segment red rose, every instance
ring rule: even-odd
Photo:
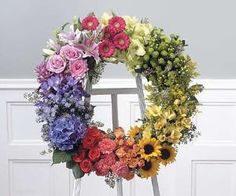
[[[94,161],[99,159],[100,155],[100,150],[98,148],[94,148],[90,150],[88,154],[88,155],[90,159],[90,160]]]
[[[79,163],[85,159],[85,151],[84,150],[82,151],[80,152],[82,153],[74,155],[72,158],[74,162]]]
[[[99,140],[102,136],[101,130],[100,130],[96,127],[92,127],[87,129],[89,137],[90,136],[96,138],[96,140]]]
[[[84,148],[88,149],[92,148],[95,144],[95,138],[90,136],[91,135],[86,135],[86,137],[82,140],[82,144]]]
[[[92,169],[92,164],[90,160],[87,159],[83,160],[80,164],[80,169],[85,173],[90,173]]]
[[[114,151],[116,147],[116,143],[112,140],[108,138],[105,138],[99,142],[99,146],[102,153],[104,154],[108,154]]]

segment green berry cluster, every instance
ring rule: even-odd
[[[178,35],[173,34],[169,36],[164,33],[162,29],[154,28],[151,34],[149,42],[145,46],[146,55],[145,53],[144,57],[143,55],[141,68],[137,72],[141,71],[145,77],[161,90],[163,90],[173,85],[178,84],[185,85],[189,82],[191,78],[196,76],[197,74],[195,71],[195,63],[191,59],[191,58],[183,53],[184,49],[186,45],[184,40],[180,39]]]

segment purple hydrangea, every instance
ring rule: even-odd
[[[68,150],[72,150],[74,147],[79,141],[81,139],[84,137],[86,130],[86,126],[80,118],[75,116],[61,116],[55,120],[49,128],[49,138],[51,142],[54,146],[60,150],[64,151]]]

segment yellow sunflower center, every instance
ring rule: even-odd
[[[154,151],[154,147],[152,145],[148,144],[144,146],[145,155],[146,154],[150,154]]]
[[[145,164],[142,169],[146,171],[150,170],[152,168],[152,164],[151,161],[145,161]]]
[[[165,160],[169,158],[171,155],[170,151],[167,149],[161,149],[161,159]]]

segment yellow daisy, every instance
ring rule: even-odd
[[[173,148],[173,147],[166,144],[164,144],[161,149],[160,161],[162,164],[166,166],[166,165],[174,162],[176,157],[176,153],[177,155],[175,148]]]
[[[139,143],[141,158],[145,159],[146,160],[150,160],[151,158],[156,157],[160,155],[160,150],[161,146],[159,142],[154,138],[143,138]]]
[[[157,175],[157,173],[159,170],[160,164],[158,160],[154,158],[150,159],[149,161],[145,161],[145,162],[144,166],[140,169],[140,174],[142,178],[146,178],[151,177]]]
[[[131,127],[128,133],[128,134],[131,138],[135,138],[142,130],[140,127],[136,126],[132,127]]]

